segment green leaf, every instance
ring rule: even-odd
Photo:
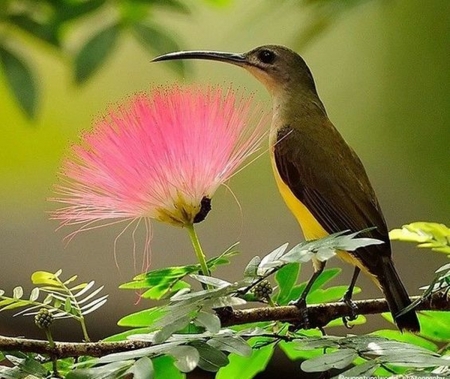
[[[207,341],[207,344],[216,348],[220,350],[225,351],[243,356],[250,356],[252,353],[252,349],[244,339],[238,336],[226,336],[224,337],[214,337]]]
[[[48,371],[45,367],[45,366],[38,362],[37,360],[30,356],[28,356],[23,362],[20,366],[22,370],[29,373],[33,373],[34,375],[39,376],[45,377],[48,373]]]
[[[94,300],[88,304],[81,307],[81,313],[82,315],[86,315],[91,313],[95,311],[104,305],[107,301],[108,295],[105,295],[101,297]],[[71,313],[77,314],[77,312],[73,307]]]
[[[259,265],[257,273],[260,276],[264,276],[267,272],[269,270],[275,267],[283,265],[282,264],[279,260],[284,254],[288,246],[288,243],[286,243],[281,246],[277,248],[270,253],[263,257],[260,264]]]
[[[373,335],[378,336],[386,338],[390,340],[394,340],[403,342],[419,346],[431,351],[436,352],[438,351],[438,346],[434,343],[420,336],[410,333],[402,333],[397,330],[392,330],[387,329],[383,330],[379,330],[370,334]]]
[[[16,300],[18,300],[22,298],[23,294],[23,288],[20,286],[18,286],[13,289],[13,298]]]
[[[435,238],[435,239],[445,241],[450,234],[450,229],[446,225],[438,223],[430,222],[415,222],[405,225],[403,225],[401,229],[393,229],[390,233],[390,238],[405,241],[409,241],[421,243],[423,242],[427,242]]]
[[[173,283],[179,280],[188,275],[200,271],[200,265],[188,265],[186,266],[182,266],[170,267],[152,271],[139,275],[134,278],[132,282],[122,284],[119,288],[124,289],[143,289],[152,288],[155,286],[161,286],[165,284],[173,285]]]
[[[74,292],[79,291],[80,291],[77,295],[78,296],[80,295],[81,290],[85,289],[87,286],[92,284],[93,286],[94,282],[92,281],[89,283],[82,283],[70,288],[70,291]]]
[[[0,311],[10,310],[18,308],[29,305],[30,304],[29,301],[20,300],[14,299],[7,299],[0,301]]]
[[[391,364],[402,367],[419,367],[424,368],[436,366],[450,366],[450,361],[444,358],[425,353],[419,353],[408,349],[404,349],[387,354],[383,357],[382,361]]]
[[[157,320],[161,318],[168,311],[161,307],[154,307],[149,309],[144,310],[125,316],[117,322],[119,326],[132,327],[147,327],[153,324]]]
[[[357,365],[339,374],[338,378],[361,378],[372,377],[372,373],[381,366],[380,365],[379,363],[373,360],[371,360],[358,365]]]
[[[40,294],[39,288],[35,287],[31,292],[29,300],[32,302],[36,301],[39,297],[39,292]]]
[[[57,287],[60,287],[61,285],[56,275],[52,273],[44,271],[37,271],[32,274],[31,279],[33,284],[38,285],[45,285]]]
[[[47,305],[51,303],[54,299],[54,298],[52,294],[48,294],[45,298],[44,297],[43,304]]]
[[[311,288],[311,292],[317,289],[322,287],[334,278],[338,276],[341,272],[342,270],[339,268],[330,268],[332,269],[327,269],[322,272],[322,273],[316,280]]]
[[[383,243],[383,241],[371,238],[356,238],[357,235],[367,231],[367,229],[365,230],[349,234],[345,234],[348,230],[328,235],[328,236],[315,240],[303,242],[297,245],[279,259],[284,263],[297,262],[306,262],[310,260],[315,256],[322,261],[324,261],[335,255],[336,251],[341,250],[352,251],[360,247]]]
[[[203,342],[197,341],[192,342],[192,346],[196,348],[200,356],[198,364],[199,368],[211,372],[216,372],[222,367],[226,366],[229,362],[226,354],[210,345]]]
[[[72,308],[72,304],[71,303],[70,298],[66,298],[65,302],[64,303],[64,311],[68,313],[71,313]]]
[[[86,302],[97,295],[97,294],[103,290],[104,286],[100,286],[100,287],[93,291],[82,299],[77,302],[80,304],[82,304]],[[88,283],[83,283],[85,286],[79,292],[74,295],[77,299],[85,294],[92,288],[95,283],[96,282],[92,281]]]
[[[367,321],[366,317],[362,315],[358,315],[356,319],[351,321],[347,321],[347,326],[351,328],[356,325],[362,325],[366,323]],[[327,324],[327,328],[334,327],[344,327],[344,323],[342,319],[343,318],[338,318],[331,321]]]
[[[135,23],[133,26],[133,30],[136,37],[142,46],[150,50],[150,52],[158,55],[166,53],[180,50],[180,47],[175,39],[174,39],[157,26],[143,23]],[[171,63],[167,66],[171,68],[180,75],[186,75],[186,63],[181,60],[175,60],[167,63]]]
[[[46,22],[41,20],[37,20],[30,18],[27,14],[23,13],[21,14],[12,14],[8,17],[10,22],[33,36],[53,45],[59,48],[60,42],[58,32],[58,25],[54,23],[50,22]]]
[[[146,356],[148,356],[164,354],[178,346],[181,342],[169,342],[171,343],[166,343],[155,345],[149,347],[117,353],[112,353],[104,356],[100,358],[95,361],[96,364],[103,364],[117,362],[122,362],[128,360],[140,358]]]
[[[310,350],[330,348],[336,348],[339,346],[338,343],[340,339],[338,339],[335,337],[325,337],[319,336],[317,337],[307,338],[295,340],[294,344],[296,349],[301,350]]]
[[[19,367],[8,367],[0,366],[0,377],[3,379],[22,379],[23,377],[23,371],[22,373]]]
[[[119,34],[120,28],[118,24],[114,24],[109,26],[92,36],[80,50],[75,58],[75,81],[79,84],[84,82],[95,73],[104,62],[115,46]]]
[[[342,236],[342,242],[341,239],[337,245],[336,244],[335,250],[354,251],[359,248],[374,245],[379,245],[385,243],[382,241],[377,239],[371,238],[355,238],[356,232],[346,236]]]
[[[331,353],[327,353],[320,356],[315,357],[303,362],[301,365],[302,370],[306,372],[321,372],[336,368],[337,369],[342,369],[346,367],[352,363],[354,359],[358,356],[354,349],[341,349]]]
[[[393,229],[389,234],[390,239],[408,242],[414,242],[419,243],[418,247],[423,248],[430,248],[434,251],[450,254],[450,228],[443,224],[428,222],[414,222],[414,223],[403,225],[401,229]]]
[[[386,356],[395,356],[403,354],[406,355],[428,355],[434,357],[438,357],[438,355],[432,351],[426,349],[422,347],[398,341],[389,340],[375,336],[364,336],[360,337],[349,337],[342,339],[347,345],[359,350],[362,350],[366,353],[371,355]]]
[[[195,314],[198,310],[198,304],[194,303],[192,304],[187,304],[186,307],[178,307],[171,309],[169,307],[169,312],[162,318],[153,323],[152,327],[156,329],[162,329],[169,325],[176,324],[180,322],[180,320],[184,320],[186,319],[190,320],[194,318]],[[179,331],[184,327],[181,325]],[[170,328],[166,330],[168,330],[172,327],[168,327]]]
[[[246,277],[253,278],[257,276],[257,269],[260,263],[261,263],[261,258],[258,256],[254,256],[247,265],[244,271],[244,277]]]
[[[55,297],[54,296],[54,300],[53,307],[59,309],[63,303],[61,300]]]
[[[228,259],[240,253],[236,250],[236,246],[240,243],[236,242],[224,251],[223,253],[216,257],[210,258],[212,259],[207,260],[207,265],[210,270],[214,270],[217,266],[221,265],[225,265],[230,263],[230,259]]]
[[[181,291],[170,298],[170,300],[174,302],[179,302],[171,307],[183,306],[187,306],[189,302],[205,300],[211,299],[218,298],[222,296],[225,296],[230,293],[237,289],[236,285],[229,285],[227,286],[210,289],[191,292],[187,291]]]
[[[229,296],[223,296],[216,298],[212,304],[211,303],[211,308],[234,307],[237,306],[244,305],[246,304],[246,300],[237,297],[232,295]]]
[[[157,379],[183,379],[187,376],[179,371],[173,362],[175,361],[173,357],[165,355],[166,356],[161,356],[152,360],[154,369],[154,377]]]
[[[125,373],[126,374],[132,374],[133,379],[153,379],[154,377],[154,370],[153,366],[152,361],[150,358],[146,357],[142,357],[135,362]]]
[[[164,316],[153,323],[152,326],[156,328],[161,328],[167,325],[178,322],[182,318],[186,317],[190,319],[194,317],[199,308],[201,300],[199,301],[187,301],[179,302],[173,305],[166,307],[168,311]]]
[[[29,67],[14,53],[3,46],[0,46],[0,64],[11,91],[25,113],[30,118],[34,118],[36,111],[38,97],[36,83]]]
[[[128,369],[132,363],[130,362],[119,361],[103,365],[99,367],[95,367],[87,369],[76,369],[71,371],[67,374],[66,379],[108,379],[117,378],[118,374],[122,373]]]
[[[198,312],[195,319],[195,323],[203,327],[207,330],[212,333],[218,333],[221,327],[221,323],[219,317],[214,314],[203,311],[199,311],[201,312]]]
[[[121,289],[130,289],[134,290],[139,289],[150,289],[149,292],[154,291],[154,295],[169,288],[172,293],[177,289],[188,288],[187,284],[179,285],[179,281],[186,276],[192,274],[199,272],[201,268],[199,264],[194,265],[176,266],[155,270],[136,276],[131,282],[125,283],[120,286]],[[229,263],[229,258],[237,254],[237,250],[234,250],[236,244],[230,247],[223,253],[220,256],[209,259],[207,263],[208,268],[212,271],[219,265],[224,265]],[[157,286],[157,290],[153,289]]]
[[[279,305],[285,305],[291,300],[295,300],[290,297],[291,291],[296,282],[297,282],[300,270],[300,263],[290,263],[281,268],[275,275],[275,279],[278,284],[279,292],[276,301]]]
[[[59,6],[55,8],[56,13],[55,18],[57,18],[59,22],[63,22],[71,20],[82,16],[87,14],[91,14],[97,9],[101,7],[107,0],[90,0],[88,1],[71,1],[64,3],[64,6]]]
[[[292,342],[287,342],[281,341],[278,345],[290,360],[295,360],[300,359],[305,360],[319,355],[323,355],[323,348],[307,349],[299,349],[298,343]],[[301,333],[311,337],[320,337],[321,335],[320,331],[316,330],[306,330]]]
[[[151,5],[160,6],[167,8],[169,8],[172,10],[177,11],[184,14],[189,14],[191,13],[189,8],[182,1],[174,0],[134,0],[135,3],[142,3]]]
[[[176,346],[169,351],[168,354],[175,358],[174,364],[180,371],[185,372],[189,372],[196,368],[200,359],[200,355],[196,348],[189,346]]]
[[[40,363],[30,355],[27,355],[23,353],[17,352],[5,356],[7,360],[9,360],[13,365],[19,367],[21,375],[17,378],[22,378],[26,377],[22,374],[31,373],[37,377],[42,378],[46,377],[48,373],[47,369]]]
[[[420,335],[425,338],[439,342],[447,343],[450,339],[450,312],[442,311],[421,311],[418,315],[421,328]]]
[[[232,284],[227,281],[210,276],[192,274],[191,277],[196,280],[200,281],[202,283],[218,288],[229,286]]]
[[[313,291],[308,295],[307,299],[309,303],[313,303],[317,304],[320,303],[324,303],[334,301],[339,301],[343,296],[347,290],[349,286],[337,286],[324,289],[319,288]],[[361,293],[361,289],[359,287],[354,287],[353,294]]]
[[[190,322],[190,318],[186,316],[177,319],[177,320],[166,325],[154,335],[154,343],[156,344],[160,344],[165,341],[174,333],[181,330],[187,326]]]
[[[320,288],[330,281],[340,273],[342,269],[336,268],[328,269],[323,271],[322,273],[316,280],[313,284],[306,300],[309,301],[311,295],[312,296],[316,290]],[[307,285],[308,281],[305,281],[298,285],[293,287],[291,291],[290,298],[293,299],[298,299]]]
[[[446,264],[442,266],[435,271],[436,274],[444,272],[446,273],[443,275],[448,275],[448,273],[450,269],[450,264]]]
[[[78,277],[77,275],[73,275],[73,276],[66,280],[65,280],[63,284],[67,286],[69,284],[76,280]],[[84,282],[83,284],[85,284]],[[72,290],[73,292],[73,289]]]
[[[71,288],[70,290],[73,292],[74,292],[78,291],[75,296],[78,297],[79,297],[85,294],[86,293],[94,286],[95,282],[96,281],[91,281],[88,283],[82,283]],[[105,286],[102,286],[93,292],[95,293],[88,296],[89,299],[89,296],[95,296],[96,293],[100,292],[103,288]]]
[[[155,1],[155,5],[159,4],[162,5],[167,8],[171,8],[173,10],[187,15],[191,13],[191,12],[188,6],[181,1],[175,0],[159,0]]]
[[[186,282],[182,280],[178,280],[176,281],[163,283],[152,288],[146,291],[142,295],[142,297],[156,300],[160,300],[169,297],[176,292],[182,289],[186,288],[190,288],[190,285]]]
[[[228,379],[232,378],[247,379],[252,379],[258,373],[264,371],[272,356],[274,349],[274,345],[272,344],[257,349],[253,349],[251,356],[244,356],[233,354],[229,354],[229,364],[219,370],[216,376],[216,379]],[[253,345],[266,340],[264,339],[256,337],[251,339],[250,342]]]

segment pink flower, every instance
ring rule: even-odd
[[[231,177],[246,159],[258,149],[265,134],[265,122],[267,118],[259,108],[253,108],[252,100],[230,90],[224,91],[219,88],[192,88],[175,87],[167,89],[157,89],[149,94],[138,94],[109,112],[105,117],[96,122],[92,130],[83,134],[80,144],[73,146],[71,153],[63,163],[60,175],[60,183],[54,187],[58,196],[50,200],[67,205],[53,212],[50,217],[61,221],[62,225],[82,224],[81,230],[105,221],[117,220],[154,219],[183,227],[202,220],[210,209],[210,200],[217,188]]]

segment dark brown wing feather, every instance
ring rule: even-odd
[[[276,144],[274,148],[274,156],[277,168],[283,181],[287,184],[293,193],[309,210],[322,227],[329,233],[333,233],[345,230],[354,232],[373,227],[377,227],[365,235],[382,240],[384,244],[371,246],[357,251],[353,253],[372,274],[379,274],[381,256],[390,257],[391,253],[387,228],[377,200],[363,166],[360,160],[330,123],[322,125],[322,130],[313,132],[316,140],[311,140],[311,135],[287,126],[279,130]]]

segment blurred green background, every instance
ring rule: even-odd
[[[180,67],[149,63],[152,57],[175,49],[205,49],[243,52],[262,44],[283,44],[301,53],[313,72],[319,92],[332,121],[361,157],[376,190],[390,229],[414,221],[435,221],[449,224],[450,153],[450,2],[446,0],[423,1],[419,0],[295,0],[149,1],[98,1],[98,8],[61,26],[56,35],[47,34],[47,42],[26,32],[40,29],[37,24],[12,25],[6,18],[9,14],[37,14],[51,17],[54,9],[72,4],[95,5],[96,1],[28,1],[8,0],[0,4],[0,44],[28,65],[35,79],[38,101],[34,108],[25,82],[17,84],[29,97],[24,102],[28,115],[13,96],[3,50],[3,65],[0,71],[0,232],[2,263],[0,288],[10,291],[15,285],[25,285],[33,271],[63,269],[67,277],[76,273],[85,281],[95,279],[110,295],[108,304],[87,319],[91,336],[95,339],[120,331],[115,322],[122,316],[148,304],[143,301],[136,305],[137,294],[117,290],[119,284],[130,279],[141,267],[139,257],[134,258],[131,232],[119,238],[114,257],[114,241],[124,226],[115,226],[80,234],[66,247],[62,240],[73,228],[56,231],[57,223],[49,220],[47,212],[55,207],[45,199],[51,196],[60,160],[82,130],[90,127],[92,119],[112,104],[137,91],[149,90],[156,85],[177,82],[214,83],[226,86],[230,83],[256,93],[256,97],[270,107],[270,99],[264,88],[244,71],[232,66],[210,62],[191,62],[180,75]],[[266,253],[285,242],[296,243],[303,239],[298,226],[282,201],[275,187],[267,154],[231,180],[230,186],[240,203],[224,188],[213,198],[213,211],[198,229],[208,256],[216,255],[236,241],[240,241],[242,253],[229,268],[222,269],[218,274],[229,280],[240,278],[239,270],[253,255]],[[400,274],[411,294],[419,293],[418,288],[433,277],[432,271],[444,261],[442,256],[395,243],[394,255]],[[180,229],[153,223],[152,268],[193,262],[194,258],[186,233]],[[96,33],[119,21],[123,24],[105,44],[91,46],[92,51],[104,49],[105,63],[87,79],[89,69],[83,68],[83,47]],[[11,313],[0,315],[0,333],[41,337],[30,318],[13,319]],[[67,323],[55,331],[55,339],[81,339],[78,326]],[[364,290],[358,297],[380,296],[378,290],[364,277],[358,283]],[[353,269],[334,258],[329,264],[345,268],[340,281],[347,282]],[[377,316],[378,323],[352,330],[357,333],[388,325]],[[138,37],[133,22],[148,26]],[[136,252],[141,252],[143,239],[137,236]],[[305,281],[310,274],[309,266],[303,273]]]

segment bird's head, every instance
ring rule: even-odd
[[[246,53],[242,54],[212,51],[183,51],[166,54],[153,59],[154,62],[161,61],[179,59],[196,59],[213,60],[233,64],[244,68],[259,80],[274,95],[290,91],[298,93],[299,90],[304,93],[310,91],[316,92],[314,81],[311,72],[303,59],[295,52],[285,47],[276,45],[264,45],[256,48]]]

